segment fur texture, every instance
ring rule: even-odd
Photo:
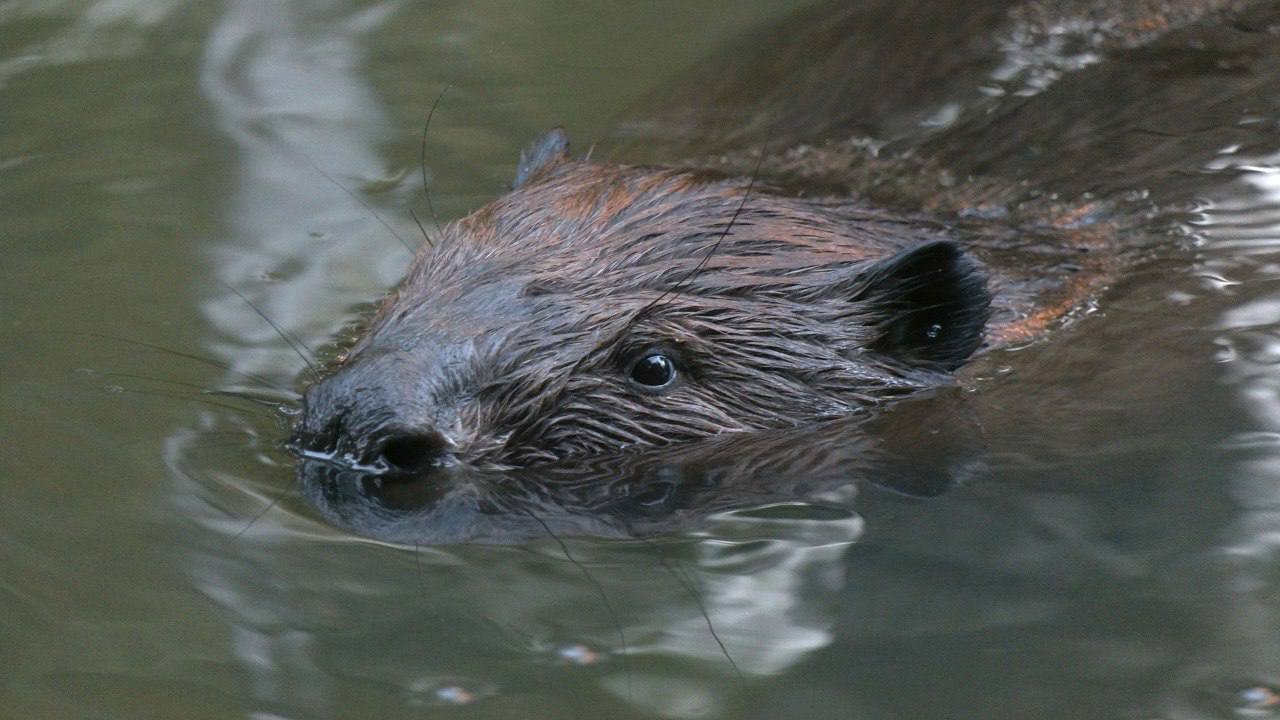
[[[979,347],[991,300],[982,274],[940,227],[905,221],[849,204],[792,198],[757,189],[748,192],[748,182],[669,170],[592,164],[567,159],[562,135],[540,141],[522,160],[518,188],[448,228],[434,248],[426,248],[333,375],[309,389],[294,443],[312,451],[378,467],[390,443],[412,437],[432,460],[481,467],[511,467],[687,442],[730,432],[786,427],[856,413],[943,381]],[[657,351],[674,361],[676,381],[658,392],[641,386],[628,376],[636,360]]]

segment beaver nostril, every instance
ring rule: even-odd
[[[414,435],[405,434],[391,437],[384,444],[382,450],[382,458],[390,469],[401,472],[417,472],[425,469],[442,455],[444,450],[444,440],[436,434]]]

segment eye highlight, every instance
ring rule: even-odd
[[[631,381],[649,390],[656,390],[668,387],[675,382],[677,374],[675,363],[668,355],[660,352],[652,352],[643,356],[632,365],[629,375]]]

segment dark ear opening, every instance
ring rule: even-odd
[[[561,161],[569,158],[569,137],[563,128],[556,127],[522,150],[513,185],[513,189],[520,187],[540,171]]]
[[[872,323],[879,334],[869,348],[906,364],[950,372],[963,364],[980,345],[988,316],[991,297],[984,277],[957,244],[945,241],[934,241],[908,249],[877,263],[862,276],[864,284],[855,299],[869,304]]]

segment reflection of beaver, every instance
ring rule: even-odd
[[[896,218],[845,202],[801,200],[751,189],[746,181],[725,181],[683,172],[594,164],[569,159],[565,133],[553,130],[526,154],[513,192],[448,228],[437,247],[425,251],[334,375],[310,388],[296,443],[313,453],[343,457],[371,469],[417,471],[435,464],[508,466],[693,440],[725,432],[783,427],[856,412],[940,383],[980,347],[993,309],[993,337],[1005,334],[1016,318],[1014,294],[989,291],[987,273],[940,225]]]

